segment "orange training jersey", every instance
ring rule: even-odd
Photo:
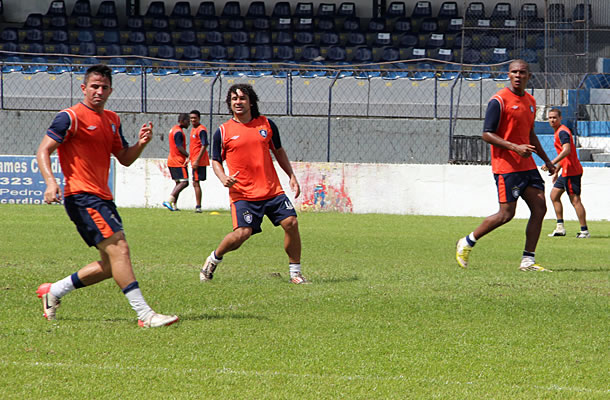
[[[186,158],[178,149],[179,146],[183,147],[186,151],[186,138],[181,126],[179,124],[172,127],[169,133],[169,148],[170,150],[167,162],[168,167],[184,167],[186,160]]]
[[[232,119],[219,126],[221,138],[221,158],[226,161],[229,176],[238,172],[236,184],[229,188],[229,194],[232,202],[240,200],[256,201],[269,199],[284,193],[277,175],[270,152],[274,147],[272,140],[273,131],[269,122],[266,117],[260,116],[245,124],[240,123]]]
[[[560,163],[562,170],[561,176],[577,176],[583,174],[583,169],[578,157],[572,133],[565,125],[561,125],[554,133],[555,140],[554,143],[555,148],[558,154],[561,152],[565,143],[569,143],[571,147],[570,154],[561,160]]]
[[[527,92],[522,96],[515,95],[509,88],[504,88],[495,94],[490,101],[497,100],[500,106],[500,119],[495,133],[503,139],[516,144],[530,144],[530,133],[534,126],[536,103],[534,98]],[[531,170],[537,168],[533,157],[524,158],[520,156],[515,152],[491,145],[491,156],[492,170],[494,174],[500,174]]]
[[[116,154],[129,145],[123,137],[120,120],[117,114],[109,110],[104,110],[101,114],[81,103],[80,103],[58,113],[47,131],[47,136],[60,143],[58,150],[59,160],[65,177],[64,196],[82,193],[88,193],[93,194],[105,200],[112,200],[113,196],[108,186],[108,180],[111,154]]]
[[[197,128],[194,127],[191,129],[189,143],[189,154],[191,165],[196,161],[203,146],[208,146],[207,131],[204,125],[200,124]],[[206,148],[199,162],[199,166],[209,166],[209,157],[208,152]]]

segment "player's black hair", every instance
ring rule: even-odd
[[[190,111],[189,115],[192,114],[193,114],[197,115],[198,119],[199,117],[200,119],[201,115],[200,111],[195,109],[195,110]]]
[[[509,65],[509,70],[511,66],[516,63],[522,64],[526,66],[527,72],[529,73],[531,72],[530,69],[529,63],[522,59],[515,59],[511,61]]]
[[[562,115],[561,111],[557,108],[551,108],[548,112],[548,113],[553,112],[558,113],[556,114],[560,117],[562,117]]]
[[[231,98],[232,94],[237,94],[237,90],[242,91],[249,99],[251,107],[251,114],[253,119],[258,118],[260,114],[258,106],[258,102],[259,98],[251,85],[247,84],[234,84],[229,88],[226,99],[226,103],[228,107],[229,113],[232,113],[231,106]]]
[[[93,74],[98,74],[109,79],[110,85],[112,88],[112,70],[107,65],[101,64],[97,64],[91,66],[87,69],[84,78],[84,82],[86,86],[87,83],[90,75]]]
[[[189,115],[185,113],[180,113],[178,116],[178,122],[185,121],[185,120],[189,120]]]

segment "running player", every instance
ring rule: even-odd
[[[499,211],[488,217],[471,233],[457,242],[456,259],[461,267],[466,268],[471,250],[479,239],[488,233],[508,222],[514,217],[518,198],[522,197],[530,209],[531,214],[527,225],[525,246],[519,269],[523,271],[549,271],[535,262],[535,252],[546,210],[544,191],[544,182],[531,155],[535,153],[544,160],[550,173],[554,173],[555,168],[544,151],[534,131],[534,123],[536,107],[535,98],[525,91],[530,75],[529,65],[524,60],[513,60],[509,66],[509,74],[510,86],[499,91],[489,101],[486,113],[482,138],[491,145],[491,163],[498,191]]]
[[[123,136],[120,119],[117,114],[103,108],[112,91],[112,77],[110,68],[104,65],[94,65],[87,69],[81,89],[85,97],[82,102],[58,113],[40,144],[37,153],[39,167],[46,184],[44,199],[46,203],[62,202],[62,195],[52,171],[50,156],[57,149],[65,181],[63,197],[65,209],[85,242],[99,250],[101,260],[92,262],[78,271],[54,283],[45,283],[39,286],[37,293],[42,300],[44,316],[49,320],[54,320],[62,298],[75,289],[92,285],[112,277],[122,290],[138,317],[138,324],[143,327],[158,327],[172,324],[178,320],[178,316],[156,314],[145,301],[132,268],[129,249],[124,233],[121,219],[114,204],[112,194],[108,186],[108,178],[111,153],[122,165],[129,166],[138,158],[152,137],[152,123],[144,124],[140,129],[137,143],[130,147]]]

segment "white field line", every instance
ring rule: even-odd
[[[300,379],[324,380],[361,381],[424,381],[432,384],[449,386],[476,385],[476,382],[468,382],[450,381],[439,379],[422,377],[410,378],[403,375],[391,376],[367,375],[300,374],[281,371],[259,371],[237,370],[225,367],[216,369],[196,368],[189,368],[138,366],[106,365],[65,363],[33,362],[21,362],[0,360],[0,365],[4,366],[13,365],[19,367],[61,368],[84,369],[106,371],[140,371],[169,372],[174,373],[178,371],[183,374],[202,373],[208,374],[213,373],[219,376],[224,375],[236,375],[250,377],[272,377],[277,376]],[[531,385],[510,385],[514,388],[543,390],[553,392],[569,392],[599,394],[610,394],[610,389],[604,390],[576,387],[564,387],[553,384],[547,386]]]

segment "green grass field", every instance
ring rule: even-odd
[[[198,273],[204,259],[231,227],[229,212],[196,214],[189,211],[171,213],[163,209],[121,209],[138,281],[148,302],[159,312],[179,314],[181,321],[170,327],[146,330],[138,328],[135,315],[113,280],[75,291],[64,298],[55,323],[44,320],[35,290],[40,283],[59,280],[97,258],[98,252],[83,243],[61,206],[0,206],[0,399],[339,399],[610,399],[610,223],[590,222],[591,240],[576,240],[577,222],[567,222],[568,236],[561,239],[545,237],[555,227],[552,219],[545,222],[536,259],[555,273],[518,272],[526,221],[517,219],[482,239],[472,253],[470,270],[460,270],[455,261],[455,240],[475,228],[482,219],[384,215],[352,215],[329,213],[302,213],[299,218],[303,244],[303,272],[314,284],[299,287],[288,283],[287,259],[282,248],[283,232],[266,221],[262,232],[225,258],[211,283],[200,284]]]

